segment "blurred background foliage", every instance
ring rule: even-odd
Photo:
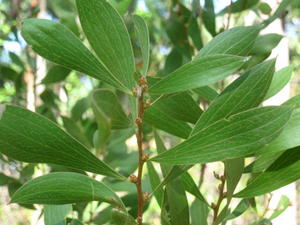
[[[24,19],[34,17],[43,18],[61,22],[71,30],[88,45],[84,37],[78,20],[74,0],[0,0],[0,103],[10,103],[26,107],[43,115],[58,124],[98,156],[127,176],[134,172],[137,167],[137,155],[135,148],[134,130],[130,129],[117,130],[106,128],[107,135],[98,134],[103,129],[95,118],[96,112],[92,110],[90,96],[95,88],[107,88],[113,90],[121,102],[125,112],[129,113],[125,96],[111,87],[85,75],[45,61],[35,54],[22,38],[20,28]],[[142,69],[142,60],[139,46],[133,26],[132,14],[142,15],[146,20],[150,31],[151,53],[149,76],[158,77],[163,77],[190,60],[207,42],[219,33],[234,26],[243,25],[255,24],[263,21],[275,11],[266,0],[232,1],[218,0],[212,1],[184,0],[109,0],[124,17],[131,36],[136,58],[137,68]],[[52,171],[70,171],[70,169],[54,165],[32,164],[17,162],[0,155],[0,225],[29,224],[43,224],[41,206],[8,204],[11,194],[25,182],[33,177]],[[300,93],[300,1],[294,0],[280,15],[280,20],[284,25],[286,37],[289,41],[290,62],[294,67],[294,74],[291,84],[292,96]],[[241,213],[249,209],[240,219],[233,220],[232,224],[268,224],[274,212],[268,212],[269,195],[240,203]],[[86,224],[106,224],[112,209],[104,203],[93,202],[88,204],[77,204],[73,206],[73,211],[66,210],[69,218],[79,218]],[[217,182],[213,175],[213,171],[219,172],[221,164],[199,166],[192,171],[193,177],[198,182],[202,192],[211,203],[216,197],[216,190]],[[262,40],[255,45],[250,63],[256,64],[268,57],[283,37],[279,35],[273,35],[270,39]],[[136,201],[135,186],[122,182],[114,183],[106,177],[105,181],[117,191],[123,193],[123,202],[131,207],[130,214],[136,215]],[[212,98],[228,84],[222,81],[208,89],[196,89],[193,98],[205,109]],[[146,207],[145,220],[152,224],[159,224],[159,208],[154,198]],[[154,147],[152,125],[164,131],[163,124],[147,124],[144,138],[150,153]],[[182,135],[173,130],[165,130],[180,138],[170,138],[167,133],[161,132],[167,146],[177,143]],[[277,213],[289,206],[289,200],[283,196],[279,203]],[[147,173],[144,177],[145,190],[152,191]],[[110,128],[113,115],[104,111]],[[189,201],[193,202],[191,207],[197,209],[197,201],[193,201],[193,197],[189,195]],[[171,108],[160,107],[162,112]]]

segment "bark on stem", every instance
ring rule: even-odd
[[[144,198],[144,194],[142,188],[142,179],[143,167],[144,163],[147,159],[146,154],[143,153],[143,144],[142,140],[143,136],[143,122],[145,106],[144,103],[144,92],[146,88],[144,87],[147,87],[145,78],[142,77],[139,81],[139,85],[140,85],[139,89],[137,93],[138,103],[138,116],[136,119],[137,131],[136,135],[138,148],[138,173],[136,183],[137,192],[138,196],[138,212],[137,219],[138,225],[142,225],[143,217]]]

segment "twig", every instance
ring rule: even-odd
[[[138,101],[138,116],[135,120],[136,126],[137,124],[137,129],[136,136],[138,148],[138,174],[136,178],[133,174],[130,178],[132,182],[136,184],[137,191],[138,197],[138,210],[137,219],[138,225],[142,225],[143,217],[143,213],[144,201],[148,198],[148,194],[147,193],[143,193],[142,186],[142,180],[143,166],[145,162],[148,158],[149,156],[143,152],[143,140],[142,142],[143,134],[143,122],[145,106],[144,99],[144,93],[147,89],[148,88],[146,79],[142,76],[139,80],[139,86],[137,92],[136,90],[136,94]]]
[[[215,174],[215,177],[221,181],[221,184],[218,186],[219,196],[216,204],[212,203],[211,208],[212,206],[213,212],[213,218],[212,225],[216,225],[217,220],[221,204],[223,200],[226,196],[225,191],[224,193],[225,185],[225,180],[226,182],[225,175],[225,170],[224,172],[224,176],[223,174],[220,178],[219,176]]]

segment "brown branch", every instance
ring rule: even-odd
[[[221,204],[223,200],[226,196],[225,192],[224,191],[225,187],[225,183],[226,179],[225,180],[225,175],[224,175],[220,177],[219,177],[215,175],[217,179],[218,179],[222,182],[221,183],[218,187],[219,194],[218,199],[216,204],[212,203],[211,208],[212,206],[213,212],[213,218],[212,225],[216,225],[217,220]],[[224,173],[225,174],[225,170]]]
[[[139,80],[139,87],[136,93],[137,93],[138,105],[138,116],[135,121],[137,128],[136,136],[138,149],[138,174],[136,178],[133,174],[130,178],[132,182],[136,184],[138,199],[138,212],[137,219],[138,225],[142,225],[143,218],[143,214],[144,202],[146,199],[148,195],[145,193],[143,193],[142,186],[142,180],[143,166],[145,162],[148,158],[148,155],[143,152],[143,140],[142,142],[143,134],[143,122],[145,106],[144,97],[144,93],[147,89],[146,79],[142,76]]]

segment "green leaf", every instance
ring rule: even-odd
[[[173,48],[167,57],[165,62],[163,74],[162,76],[168,75],[170,73],[174,71],[178,68],[183,64],[183,57],[181,53],[175,48]]]
[[[142,75],[146,76],[148,71],[150,55],[150,46],[149,33],[147,25],[145,21],[142,17],[138,15],[134,15],[133,17],[133,21],[135,26],[135,31],[137,35],[142,53],[143,61],[143,66]]]
[[[191,164],[209,162],[235,158],[244,157],[255,152],[260,147],[270,142],[279,135],[282,129],[289,119],[292,111],[291,107],[280,107],[265,107],[249,110],[219,121],[200,131],[185,141],[171,149],[151,159],[153,161],[169,164]]]
[[[164,112],[159,108],[154,105],[145,110],[144,118],[145,122],[157,128],[167,132],[173,135],[183,138],[187,138],[189,135],[192,129],[189,125],[181,121],[177,120],[173,118],[169,115]]]
[[[134,218],[126,212],[123,211],[125,210],[113,209],[112,208],[111,216],[111,220],[112,224],[117,225],[137,225],[137,224]]]
[[[266,171],[259,175],[247,185],[247,187],[240,192],[235,195],[235,197],[252,197],[264,194],[270,192],[287,185],[291,183],[300,179],[300,149],[298,146],[297,148],[286,150]]]
[[[68,76],[71,71],[68,69],[64,67],[57,65],[52,67],[51,67],[47,73],[45,78],[43,79],[41,83],[46,85],[51,84],[62,81]]]
[[[201,201],[197,199],[195,199],[191,206],[191,219],[192,225],[206,225],[209,223],[207,222],[209,210],[207,204],[206,204]]]
[[[26,19],[23,24],[22,31],[22,35],[28,44],[32,46],[33,50],[45,58],[56,63],[68,68],[76,70],[108,83],[115,87],[125,91],[128,91],[111,73],[81,42],[73,33],[64,26],[58,23],[49,20],[39,19]]]
[[[271,33],[269,34],[261,35],[257,37],[253,46],[253,47],[250,52],[251,55],[269,55],[272,51],[279,43],[283,37],[284,36],[275,33]]]
[[[187,198],[182,182],[179,180],[175,180],[171,182],[166,186],[166,191],[168,203],[169,211],[168,209],[170,220],[172,225],[190,225],[189,220],[189,208],[187,200]]]
[[[238,0],[236,1],[230,5],[226,7],[217,14],[222,15],[226,13],[236,13],[244,11],[244,10],[252,8],[255,5],[260,1],[258,0]]]
[[[208,205],[207,201],[205,199],[201,193],[194,180],[189,173],[185,172],[182,176],[180,176],[182,182],[185,190],[196,197],[197,198],[202,201]]]
[[[242,199],[233,211],[227,216],[225,220],[228,221],[226,220],[231,220],[238,217],[244,213],[250,206],[249,199]]]
[[[283,152],[272,152],[270,153],[266,153],[261,155],[253,162],[246,167],[245,166],[244,173],[260,173],[267,169],[269,166],[283,154]]]
[[[298,108],[300,108],[300,95],[297,95],[293,97],[288,100],[281,105],[288,105],[292,106],[297,109]]]
[[[68,204],[64,205],[48,205],[44,206],[44,221],[45,225],[65,225],[66,223],[66,217],[68,213],[72,211],[72,206],[71,204]]]
[[[269,153],[279,152],[288,149],[295,147],[300,145],[300,109],[295,109],[292,113],[291,117],[285,126],[283,130],[279,136],[274,140],[270,143],[257,151],[256,154],[257,155]]]
[[[231,29],[225,31],[221,33],[212,39],[208,44],[204,46],[196,56],[195,60],[201,57],[209,55],[220,54],[228,54],[244,56],[248,55],[251,49],[260,30],[259,26],[252,26],[246,27],[240,26],[242,27],[235,27]]]
[[[194,45],[198,50],[202,48],[203,47],[203,43],[201,37],[201,32],[200,27],[198,23],[197,17],[191,16],[190,15],[190,19],[188,23],[188,33],[192,40]]]
[[[218,95],[218,92],[214,89],[208,86],[203,86],[205,87],[201,87],[199,88],[193,89],[193,92],[197,93],[199,96],[204,98],[209,101],[211,101],[215,99]]]
[[[273,75],[275,68],[275,60],[270,60],[259,65],[253,68],[249,71],[236,80],[230,85],[217,97],[214,100],[210,105],[208,109],[203,113],[197,122],[192,132],[192,135],[196,133],[202,129],[214,123],[219,120],[240,112],[244,111],[257,106],[262,102],[270,86]]]
[[[101,61],[122,84],[130,90],[135,86],[134,74],[135,66],[133,52],[128,32],[124,22],[118,12],[114,9],[110,3],[105,0],[76,0],[77,7],[81,24],[84,32],[89,42]]]
[[[105,89],[98,89],[93,92],[92,99],[92,104],[94,108],[95,106],[97,110],[102,112],[109,121],[110,121],[112,130],[113,129],[125,129],[131,126],[131,122],[128,117],[125,113],[117,97],[112,91]]]
[[[0,173],[0,186],[3,186],[9,184],[9,183],[14,181],[15,179],[11,177],[4,175],[6,174]]]
[[[71,110],[72,119],[76,121],[82,119],[83,114],[89,109],[91,105],[90,100],[88,97],[84,97],[84,98],[79,99],[75,104]]]
[[[37,114],[25,109],[16,106],[8,105],[0,105],[0,151],[7,156],[20,161],[36,163],[51,163],[105,175],[121,179],[125,179],[123,177],[97,158],[82,145],[62,130],[54,123],[47,119]]]
[[[84,132],[83,128],[77,123],[73,120],[67,117],[61,116],[64,126],[65,130],[73,137],[85,146],[90,149],[92,148],[92,146],[88,138]]]
[[[196,123],[202,112],[202,111],[198,105],[194,100],[188,93],[184,92],[180,93],[179,93],[168,95],[169,96],[164,96],[155,102],[153,105],[163,111],[163,112],[177,120],[184,121],[182,122]]]
[[[279,17],[281,16],[283,11],[287,9],[286,8],[294,1],[292,0],[282,0],[280,4],[276,10],[273,15],[264,21],[263,20],[262,25],[264,25],[264,27],[268,26],[270,24]]]
[[[215,36],[216,34],[216,24],[215,19],[214,4],[213,0],[205,0],[204,9],[203,7],[202,17],[205,28],[207,29],[212,36]]]
[[[149,175],[151,186],[152,187],[152,191],[156,199],[158,204],[162,207],[163,199],[164,192],[163,189],[160,189],[156,190],[160,183],[160,179],[158,174],[153,165],[149,160],[147,163],[147,167]]]
[[[226,184],[227,190],[226,188],[227,205],[229,205],[236,187],[243,173],[244,167],[244,158],[235,158],[237,159],[233,159],[225,160],[225,170]]]
[[[202,57],[186,64],[176,70],[157,83],[150,87],[149,92],[152,94],[161,94],[172,93],[192,89],[214,83],[223,79],[238,70],[242,66],[245,61],[245,58],[237,56],[229,55],[213,55],[211,56]]]
[[[258,6],[258,8],[262,13],[266,15],[270,15],[270,14],[272,11],[272,9],[269,4],[264,2],[260,2]]]
[[[281,89],[285,87],[291,79],[292,77],[293,70],[293,66],[289,66],[280,70],[275,73],[270,87],[265,97],[265,99],[267,99],[273,96],[278,93]]]
[[[58,205],[63,204],[75,203],[93,201],[103,201],[113,205],[120,208],[124,209],[124,205],[117,195],[110,189],[102,183],[82,174],[66,172],[61,172],[59,173],[52,173],[34,179],[28,182],[15,192],[12,198],[11,202],[14,203],[49,204],[51,205],[54,204]]]
[[[272,220],[276,218],[282,214],[290,205],[291,204],[289,198],[287,196],[283,195],[279,201],[275,211],[272,214],[269,219]]]

